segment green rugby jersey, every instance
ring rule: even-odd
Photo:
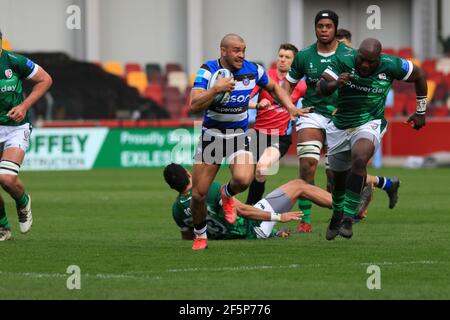
[[[354,128],[362,125],[370,121],[378,119],[382,119],[382,130],[386,124],[384,116],[384,110],[386,98],[392,85],[393,79],[404,80],[408,79],[413,69],[412,62],[401,58],[384,54],[381,54],[379,66],[371,76],[367,77],[362,77],[358,75],[355,67],[356,62],[357,50],[351,52],[333,57],[332,62],[324,72],[336,79],[340,73],[349,73],[353,76],[347,85],[337,90],[339,94],[337,104],[337,112],[333,118],[333,122],[337,128],[342,129]]]
[[[225,219],[223,210],[221,204],[221,199],[220,192],[221,184],[217,182],[213,182],[208,192],[206,201],[207,205],[207,230],[208,238],[217,240],[234,239],[256,239],[256,234],[253,227],[260,225],[261,221],[255,221],[238,216],[236,222],[233,224],[228,223]],[[191,193],[190,191],[188,196],[179,195],[173,205],[172,210],[172,214],[173,218],[182,231],[193,229],[191,209],[190,210]]]
[[[352,48],[351,48],[340,42],[339,43],[336,50],[334,53],[323,54],[317,52],[317,43],[314,44],[298,52],[295,57],[290,70],[286,77],[287,80],[292,83],[296,83],[305,76],[305,80],[307,85],[307,89],[302,101],[303,108],[314,106],[315,108],[314,112],[322,115],[328,118],[331,118],[331,114],[336,107],[337,91],[332,95],[326,97],[318,96],[315,91],[316,84],[324,71],[331,62],[332,57],[338,54],[351,52]]]
[[[9,118],[7,114],[12,108],[22,103],[24,99],[22,82],[24,79],[28,79],[34,76],[38,69],[37,65],[29,59],[23,56],[3,49],[0,58],[0,125],[17,126],[29,122],[28,113],[27,114],[22,122],[18,123]]]

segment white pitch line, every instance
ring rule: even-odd
[[[303,265],[297,264],[289,264],[291,265],[277,266],[264,265],[228,267],[210,268],[193,268],[173,269],[169,269],[162,271],[152,271],[154,270],[143,271],[146,273],[177,273],[205,271],[219,272],[226,271],[247,271],[260,270],[283,269],[292,269],[314,267],[330,267],[330,264],[307,264]],[[133,279],[140,280],[144,279],[161,280],[161,276],[140,275],[134,274],[85,274],[81,273],[81,277],[101,279]],[[46,273],[24,272],[16,272],[0,271],[0,276],[17,276],[35,278],[67,278],[72,274],[58,273]],[[439,261],[423,260],[421,261],[385,262],[369,262],[354,264],[341,264],[341,266],[356,265],[364,266],[368,265],[389,266],[403,265],[420,264],[426,265],[431,264],[436,264],[440,263]]]

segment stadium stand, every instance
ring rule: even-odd
[[[116,119],[124,115],[129,115],[138,110],[142,119],[161,119],[168,118],[169,114],[155,102],[140,95],[136,89],[128,86],[124,79],[107,72],[96,64],[81,62],[74,60],[64,53],[22,53],[46,69],[53,76],[53,85],[47,96],[37,103],[36,107],[32,109],[35,113],[34,117],[49,120],[107,119]],[[25,94],[29,93],[31,88],[29,84],[25,83]]]
[[[107,61],[103,63],[103,66],[104,70],[114,75],[120,76],[120,77],[124,76],[124,70],[123,66],[120,62],[116,61]]]

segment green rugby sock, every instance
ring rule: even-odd
[[[8,220],[6,216],[5,208],[0,208],[0,226],[6,228],[6,229],[10,229],[11,228],[9,224]]]
[[[16,203],[16,207],[20,208],[24,208],[28,203],[29,199],[28,195],[24,192],[18,199],[15,199]]]
[[[353,191],[348,190],[345,194],[344,207],[344,214],[347,215],[354,217],[356,213],[361,199],[361,195],[358,193],[353,192]]]
[[[335,191],[335,189],[332,193],[332,206],[333,212],[342,212],[344,207],[345,193],[344,191]]]
[[[310,224],[311,224],[311,213],[312,203],[310,200],[302,198],[299,198],[298,200],[298,204],[300,211],[302,211],[303,214],[302,221],[307,223]]]

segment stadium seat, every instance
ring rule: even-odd
[[[392,112],[394,116],[399,116],[404,115],[405,111],[406,104],[408,97],[407,95],[403,93],[399,93],[395,92],[394,97],[394,104]]]
[[[183,70],[182,66],[178,63],[167,63],[166,66],[165,72],[167,76],[170,72],[177,71],[183,71]]]
[[[103,63],[103,69],[108,72],[117,76],[122,77],[124,76],[124,70],[123,66],[120,62],[116,61],[107,61]]]
[[[413,51],[411,47],[403,47],[405,48],[400,48],[398,51],[398,56],[402,58],[408,59],[414,57]]]
[[[435,117],[447,117],[449,114],[449,110],[447,106],[446,105],[442,105],[431,109],[431,115]]]
[[[434,59],[427,59],[423,61],[421,67],[427,74],[430,73],[434,72],[436,69],[436,60]]]
[[[11,51],[12,49],[10,42],[7,38],[3,38],[2,43],[2,48],[6,50]]]
[[[132,87],[136,88],[142,95],[147,87],[148,83],[148,82],[146,73],[145,73],[141,71],[133,71],[128,74],[127,75],[126,79],[129,86]]]
[[[391,48],[383,48],[382,53],[390,55],[394,55],[394,56],[398,54],[396,52],[395,49]]]
[[[181,93],[185,94],[184,93],[188,85],[188,81],[187,76],[184,71],[174,71],[167,74],[167,85],[171,87],[177,87]]]
[[[137,71],[142,71],[142,69],[139,63],[126,63],[125,68],[125,73],[126,75],[130,73],[130,72]]]
[[[182,95],[177,87],[166,87],[164,90],[164,105],[166,109],[171,116],[171,118],[176,118],[180,117],[184,102],[184,94]]]
[[[449,74],[450,74],[450,58],[442,58],[438,60],[436,64],[436,71],[440,72],[446,75]]]
[[[149,77],[154,74],[162,74],[161,68],[160,64],[156,63],[147,63],[145,66],[145,70],[147,74],[148,78]]]
[[[144,94],[144,96],[154,101],[159,105],[161,106],[163,103],[163,93],[162,86],[158,84],[149,84],[146,88]]]

